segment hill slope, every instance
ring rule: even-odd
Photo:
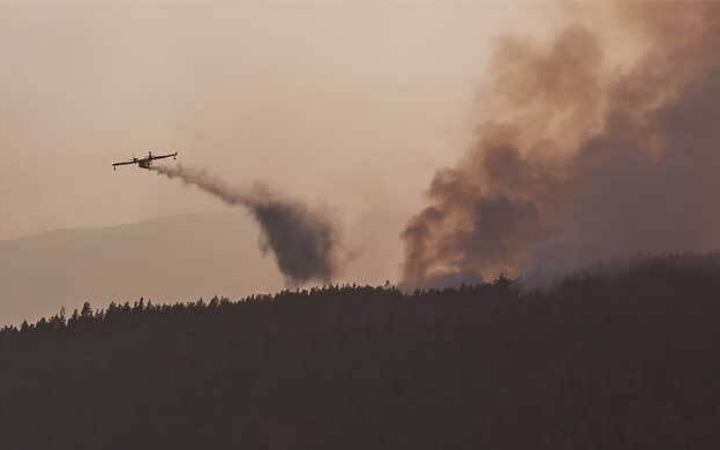
[[[544,449],[717,448],[720,438],[716,428],[720,401],[720,361],[716,355],[720,336],[720,269],[714,262],[657,259],[623,272],[579,276],[548,292],[521,294],[508,280],[471,288],[404,295],[395,289],[337,288],[250,298],[244,302],[166,306],[126,305],[93,315],[89,309],[64,325],[60,318],[20,332],[9,329],[0,334],[0,432],[4,448],[193,449],[197,448],[290,449],[434,449],[443,448]]]
[[[42,316],[56,313],[63,306],[70,310],[79,307],[87,300],[104,306],[115,300],[150,298],[154,301],[179,300],[183,301],[220,295],[240,297],[255,292],[272,292],[284,287],[284,282],[272,254],[263,255],[259,247],[260,231],[256,223],[243,210],[229,210],[211,213],[170,217],[137,223],[107,227],[53,231],[10,241],[0,241],[0,325],[35,320]],[[395,277],[402,250],[396,237],[404,224],[405,216],[391,211],[360,214],[351,230],[354,240],[349,243],[354,257],[345,265],[344,276],[366,283],[380,283]]]
[[[132,224],[101,228],[54,231],[12,241],[0,241],[0,284],[3,288],[0,300],[0,323],[19,323],[24,319],[34,319],[57,312],[61,307],[76,308],[88,299],[107,305],[113,299],[136,299],[142,296],[158,299],[176,298],[195,299],[221,293],[229,295],[245,295],[254,292],[278,289],[284,284],[272,258],[263,258],[257,247],[258,229],[243,213],[224,212],[211,214],[179,216]]]

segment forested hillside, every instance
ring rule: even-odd
[[[499,449],[717,449],[720,443],[717,425],[720,418],[720,267],[713,258],[658,258],[622,271],[578,275],[545,292],[522,292],[513,281],[502,279],[487,285],[405,294],[392,287],[334,287],[247,298],[239,302],[217,299],[193,304],[157,305],[142,301],[94,311],[88,303],[80,312],[0,331],[0,446],[4,449]]]

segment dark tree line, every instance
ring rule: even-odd
[[[720,360],[718,356],[720,308],[720,267],[713,259],[669,257],[651,260],[621,272],[599,272],[576,276],[545,292],[523,292],[507,278],[488,284],[405,294],[392,287],[337,286],[252,297],[236,302],[223,299],[171,305],[144,302],[116,304],[95,312],[89,303],[66,318],[64,313],[19,328],[7,327],[0,332],[0,447],[10,449],[340,449],[716,449],[720,444]]]

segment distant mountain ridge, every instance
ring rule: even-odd
[[[241,212],[229,211],[207,214],[177,216],[131,224],[97,228],[52,231],[9,241],[0,241],[0,323],[18,323],[24,319],[33,320],[56,312],[63,306],[69,309],[78,308],[86,299],[98,304],[106,304],[113,300],[136,300],[142,297],[155,299],[195,299],[217,294],[239,296],[282,288],[282,280],[275,267],[272,258],[261,255],[257,245],[259,232],[250,219]]]

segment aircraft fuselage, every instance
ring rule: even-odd
[[[140,158],[134,157],[128,161],[114,163],[112,164],[114,171],[117,166],[122,166],[126,165],[137,164],[141,168],[146,169],[150,169],[153,160],[160,159],[171,158],[176,159],[178,152],[173,153],[171,154],[155,156],[149,151],[147,157]]]

